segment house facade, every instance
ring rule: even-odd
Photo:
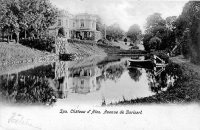
[[[49,34],[53,36],[57,36],[60,28],[63,28],[65,33],[65,37],[69,38],[70,39],[90,40],[92,40],[96,41],[100,39],[101,39],[101,34],[100,32],[96,30],[96,25],[97,19],[95,15],[92,15],[87,13],[77,14],[78,15],[73,15],[66,11],[63,10],[59,12],[59,17],[58,15],[57,21],[54,25],[49,28]]]

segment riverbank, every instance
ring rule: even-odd
[[[182,71],[178,71],[179,75],[179,76],[178,80],[173,84],[175,85],[171,87],[166,91],[164,91],[153,96],[142,98],[137,99],[120,101],[120,102],[113,104],[108,104],[111,105],[123,105],[142,104],[152,104],[175,103],[181,104],[184,103],[199,103],[200,101],[200,66],[192,64],[181,56],[177,56],[177,57],[170,58],[170,60],[171,64],[175,64]],[[177,68],[171,68],[172,70],[170,71],[177,71]]]
[[[26,47],[20,44],[11,43],[1,42],[0,45],[0,74],[2,74],[5,72],[15,72],[15,70],[26,70],[26,69],[46,63],[52,62],[56,60],[57,60],[55,55],[51,53],[45,52],[44,52]]]
[[[102,57],[106,57],[107,55],[105,51],[103,51],[105,50],[101,48],[94,44],[90,44],[78,43],[72,43],[69,42],[66,44],[70,44],[67,47],[68,53],[76,55],[75,56],[75,60],[83,59],[88,57],[92,57],[90,56],[94,57],[97,56],[97,57],[101,56]]]

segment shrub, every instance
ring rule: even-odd
[[[162,59],[163,60],[167,63],[169,63],[169,56],[166,54],[169,52],[165,51],[161,50],[163,51],[159,51],[151,52],[150,55],[155,55]]]
[[[68,39],[68,42],[71,43],[84,44],[94,45],[96,42],[95,41],[85,40],[72,39]]]
[[[55,38],[51,37],[47,37],[49,38],[37,39],[21,39],[19,42],[20,44],[33,48],[43,51],[53,52],[52,51],[54,50]]]
[[[139,47],[137,46],[133,46],[128,50],[139,49]]]
[[[58,31],[58,36],[60,37],[64,37],[65,35],[65,31],[63,27],[61,27]]]

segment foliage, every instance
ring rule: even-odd
[[[36,39],[21,39],[20,42],[21,44],[29,47],[44,51],[52,52],[54,50],[55,40],[53,37],[49,37],[45,38],[41,39],[42,38]]]
[[[135,24],[133,25],[129,28],[129,29],[127,33],[127,37],[129,37],[133,43],[137,40],[139,35],[141,34],[141,30],[139,26],[140,25]]]
[[[175,34],[176,22],[176,17],[174,16],[167,17],[166,19],[163,19],[159,13],[155,13],[151,15],[147,18],[147,20],[145,34],[143,39],[143,43],[146,51],[150,51],[152,49],[159,50],[163,50],[168,49],[166,50],[172,49],[175,44],[176,39]]]
[[[137,68],[129,68],[128,70],[130,71],[128,72],[130,77],[132,78],[130,79],[132,79],[136,82],[138,82],[142,74],[140,70]]]
[[[124,42],[127,42],[128,41],[126,37],[124,40]]]
[[[179,18],[178,24],[177,33],[179,36],[179,40],[184,42],[183,43],[182,45],[183,47],[183,52],[187,54],[183,54],[187,57],[188,53],[187,55],[188,52],[191,58],[191,61],[194,63],[200,63],[200,38],[199,40],[200,34],[199,30],[200,26],[200,1],[190,1],[186,3],[184,7],[181,15]],[[190,47],[187,49],[188,45]],[[186,44],[187,42],[187,46]],[[183,27],[180,27],[181,26]]]
[[[65,37],[65,31],[63,27],[59,28],[58,32],[58,36],[61,37]]]
[[[108,67],[106,70],[106,78],[109,79],[116,81],[121,77],[124,71],[124,69],[122,65],[115,65]]]
[[[151,49],[159,50],[160,48],[161,43],[162,43],[161,39],[155,36],[156,37],[152,37],[149,42],[149,45]]]
[[[55,23],[55,22],[57,15],[57,9],[51,5],[50,1],[48,0],[1,0],[0,8],[1,10],[1,15],[0,19],[1,23],[1,28],[3,28],[3,33],[6,32],[10,34],[16,33],[18,37],[20,33],[25,33],[27,31],[30,37],[41,36],[46,31],[48,27]]]
[[[101,32],[103,38],[105,35],[105,30],[106,26],[103,22],[101,17],[97,15],[96,29],[96,30]]]
[[[70,43],[81,44],[85,44],[94,45],[95,43],[95,41],[89,40],[85,40],[71,39],[66,40]]]
[[[151,55],[155,55],[162,59],[163,60],[167,63],[169,62],[169,56],[166,54],[169,52],[165,51],[161,50],[162,51],[155,51],[150,53]]]
[[[129,48],[129,50],[133,50],[138,49],[140,48],[137,46],[131,46],[133,47]]]
[[[119,24],[116,24],[115,22],[115,24],[108,26],[106,32],[107,32],[107,36],[109,40],[113,40],[111,39],[117,40],[121,39],[124,35],[124,31],[120,28]]]
[[[51,103],[52,98],[57,96],[56,95],[56,94],[50,86],[47,78],[46,77],[50,78],[51,77],[55,74],[48,70],[51,70],[51,66],[47,66],[48,69],[44,70],[41,69],[45,67],[41,67],[29,70],[25,72],[21,72],[16,74],[11,74],[10,76],[6,75],[4,75],[0,76],[0,83],[1,87],[0,89],[1,91],[0,96],[4,98],[6,98],[10,101],[14,102],[15,103],[19,103],[38,104],[44,104]]]

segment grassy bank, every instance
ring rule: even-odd
[[[81,59],[86,58],[92,56],[101,56],[105,57],[107,55],[103,49],[95,45],[90,44],[78,43],[68,43],[69,45],[67,49],[68,51],[68,53],[75,54],[76,58],[77,59]]]
[[[171,64],[177,64],[178,68],[170,68],[173,69],[169,71],[177,71],[179,68],[180,70],[178,75],[179,77],[177,81],[175,81],[174,86],[169,87],[167,90],[153,96],[142,98],[135,99],[131,100],[126,100],[113,104],[116,105],[122,105],[141,104],[145,104],[154,103],[158,104],[163,103],[199,103],[200,101],[200,66],[196,65],[193,64],[179,56],[179,57],[170,58]]]
[[[4,42],[1,42],[0,45],[0,70],[1,74],[7,71],[12,71],[17,69],[19,70],[23,70],[23,68],[32,67],[37,64],[41,64],[45,62],[48,62],[56,60],[55,55],[47,52],[44,52],[26,47],[20,44],[16,44],[12,43],[9,44]]]

